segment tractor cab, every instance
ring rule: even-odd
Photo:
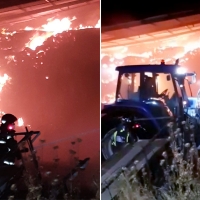
[[[190,85],[191,83],[195,82],[195,73],[187,73],[186,69],[178,65],[167,65],[164,63],[162,61],[160,65],[133,65],[118,67],[116,69],[119,73],[116,94],[116,103],[119,102],[126,104],[132,102],[143,102],[146,104],[155,104],[162,100],[166,104],[174,115],[181,115],[185,112],[183,108],[187,108],[189,104],[188,92],[191,92]],[[186,83],[189,90],[190,91],[186,91]],[[189,77],[191,79],[189,82]]]

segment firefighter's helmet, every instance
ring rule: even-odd
[[[2,125],[5,124],[6,124],[6,125],[15,123],[17,121],[17,117],[16,117],[12,114],[6,114],[4,115],[3,115],[1,119],[1,123]]]

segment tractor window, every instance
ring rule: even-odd
[[[139,95],[138,91],[140,84],[140,74],[138,73],[125,73],[127,74],[123,74],[121,78],[121,85],[119,93],[120,98],[125,99],[131,99],[137,101],[139,101]]]
[[[191,87],[188,79],[187,78],[184,80],[184,84],[187,96],[190,97],[192,97],[191,91]]]
[[[166,99],[171,98],[174,94],[175,93],[173,84],[172,79],[169,74],[161,74],[157,73],[155,74],[147,72],[146,72],[142,75],[139,73],[127,73],[122,75],[120,87],[117,95],[122,99],[128,99],[136,101],[147,99],[152,97],[154,98],[158,98],[160,97]]]
[[[171,76],[170,74],[165,74],[161,73],[159,74],[158,74],[156,82],[157,86],[157,90],[158,94],[161,94],[165,92],[165,94],[169,99],[173,97],[171,96],[173,96],[175,92]]]
[[[176,78],[175,81],[175,82],[178,94],[179,97],[182,97],[182,93],[178,82]]]

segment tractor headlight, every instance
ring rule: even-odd
[[[176,74],[186,74],[187,73],[187,69],[183,67],[178,67],[176,71]]]

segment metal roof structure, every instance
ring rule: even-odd
[[[99,0],[60,0],[54,1],[51,0],[47,1],[40,1],[29,3],[19,5],[6,8],[0,9],[0,25],[9,24],[7,23],[13,24],[32,20],[37,19],[40,17],[47,16],[56,13],[60,12],[64,12],[70,9],[81,7],[96,3],[99,3]]]
[[[127,23],[119,24],[114,26],[102,27],[101,48],[106,49],[112,48],[118,46],[128,46],[136,44],[143,42],[146,42],[165,39],[171,37],[175,37],[180,35],[193,33],[199,31],[200,31],[200,12],[195,14],[192,10],[187,12],[177,13],[175,14],[165,15],[153,17],[138,21],[132,21]]]

